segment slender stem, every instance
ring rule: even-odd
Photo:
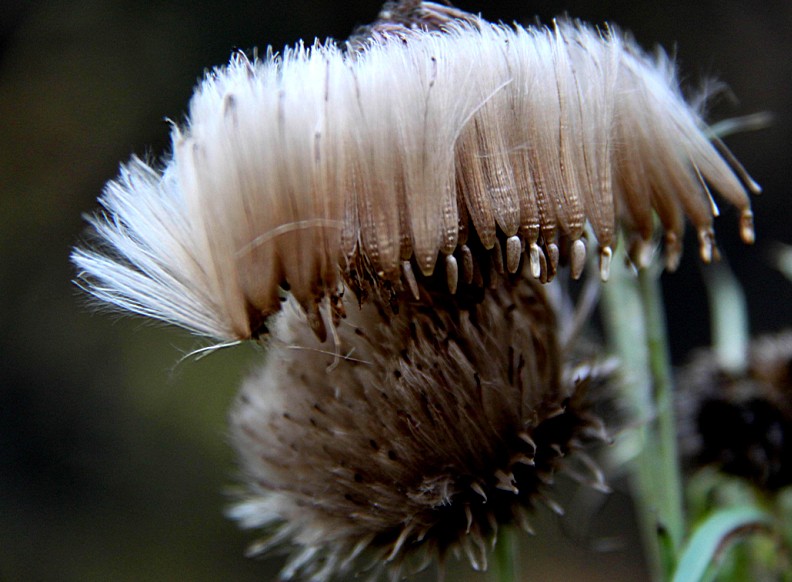
[[[621,401],[631,420],[632,429],[621,434],[614,452],[616,457],[622,457],[621,462],[631,462],[630,480],[646,558],[653,580],[658,581],[662,579],[662,568],[661,553],[657,535],[657,517],[654,503],[657,498],[655,488],[657,481],[654,464],[647,452],[653,450],[650,418],[652,413],[651,384],[648,374],[648,355],[646,346],[643,340],[645,336],[643,311],[635,279],[625,271],[621,261],[613,260],[611,279],[603,288],[603,318],[612,351],[618,355],[620,360],[620,377]]]
[[[517,533],[512,527],[501,527],[495,549],[493,569],[493,578],[494,582],[515,582],[518,569],[518,538]]]
[[[622,400],[631,414],[635,428],[625,435],[623,445],[633,462],[631,480],[647,560],[653,579],[657,581],[667,579],[673,567],[674,557],[681,544],[685,528],[682,507],[682,487],[678,462],[673,407],[673,391],[664,316],[657,269],[646,269],[636,277],[626,272],[620,261],[613,261],[612,281],[603,286],[604,299],[603,304],[604,320],[612,347],[621,359]]]
[[[641,271],[638,277],[642,297],[646,323],[646,339],[649,350],[650,368],[654,391],[654,398],[657,420],[658,441],[656,455],[658,464],[661,468],[661,496],[660,520],[670,536],[675,552],[680,549],[685,533],[685,522],[683,504],[683,488],[677,446],[677,435],[674,410],[674,391],[664,311],[658,269],[650,267]]]

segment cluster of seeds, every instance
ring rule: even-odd
[[[440,292],[420,302],[403,299],[397,316],[375,298],[360,309],[350,304],[348,317],[336,327],[337,355],[327,351],[311,331],[304,312],[291,301],[276,318],[266,365],[246,381],[231,415],[230,435],[239,455],[246,485],[230,514],[245,527],[260,529],[269,534],[250,549],[255,554],[282,547],[292,551],[282,577],[312,580],[347,579],[354,573],[371,569],[372,580],[385,569],[394,581],[410,571],[443,562],[447,555],[465,556],[475,569],[485,569],[499,527],[514,522],[531,532],[530,511],[538,502],[561,513],[549,490],[559,471],[599,489],[605,488],[602,474],[580,448],[607,439],[601,420],[592,413],[586,391],[599,381],[597,368],[564,369],[554,312],[540,284],[527,277],[487,293],[481,302],[471,306]]]
[[[697,228],[702,260],[716,257],[712,218],[717,211],[709,187],[739,209],[742,239],[750,243],[754,237],[747,190],[758,189],[720,142],[710,140],[699,114],[681,97],[672,63],[663,55],[647,57],[629,38],[610,28],[601,30],[566,20],[547,27],[499,26],[471,16],[453,20],[454,10],[437,8],[425,27],[382,25],[344,48],[331,44],[301,45],[253,62],[241,54],[207,76],[192,99],[187,125],[173,128],[173,155],[161,172],[135,158],[100,199],[106,211],[91,219],[101,241],[98,248],[77,250],[73,256],[91,293],[113,304],[226,341],[256,337],[266,331],[266,318],[280,309],[283,290],[288,290],[308,314],[316,333],[324,338],[326,328],[320,308],[327,297],[332,311],[344,283],[356,293],[409,289],[416,297],[424,279],[440,271],[451,294],[463,285],[481,285],[492,268],[514,274],[525,260],[532,276],[547,282],[566,261],[574,278],[580,276],[593,237],[603,280],[608,278],[610,261],[621,227],[634,261],[641,267],[651,253],[656,217],[664,232],[667,265],[673,268],[679,261],[685,217]]]

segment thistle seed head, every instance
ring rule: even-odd
[[[379,22],[348,45],[301,44],[253,62],[241,54],[206,76],[194,94],[185,126],[172,128],[173,151],[161,170],[134,158],[107,187],[100,201],[105,211],[90,219],[100,244],[74,251],[85,287],[102,301],[228,342],[260,336],[266,331],[266,318],[280,310],[280,293],[287,288],[308,315],[319,338],[327,335],[317,303],[338,304],[337,290],[342,283],[361,296],[373,289],[378,296],[417,288],[439,270],[450,293],[485,284],[504,272],[517,273],[523,260],[531,263],[530,275],[545,283],[553,278],[560,264],[569,264],[572,277],[581,276],[588,253],[598,253],[601,278],[606,279],[619,231],[625,234],[634,262],[643,267],[654,243],[656,216],[663,229],[668,268],[678,264],[686,219],[696,228],[702,260],[717,259],[713,226],[714,203],[710,188],[739,210],[743,240],[754,240],[748,191],[758,189],[721,142],[710,140],[700,113],[683,99],[670,58],[646,54],[613,26],[602,30],[563,18],[550,26],[504,26],[438,4],[407,1],[388,6]]]
[[[691,466],[711,465],[726,473],[747,479],[762,489],[773,491],[792,484],[792,331],[786,331],[775,335],[762,337],[751,342],[746,371],[736,373],[723,369],[714,354],[707,351],[699,353],[682,372],[679,383],[681,388],[678,407],[682,450]]]
[[[553,478],[584,444],[605,437],[601,422],[587,407],[587,373],[564,374],[563,355],[559,353],[554,314],[539,284],[518,277],[516,284],[505,284],[470,306],[446,293],[433,295],[426,301],[400,300],[398,314],[377,301],[348,306],[348,316],[336,327],[335,349],[330,351],[309,331],[304,314],[291,303],[276,319],[266,364],[248,379],[231,414],[231,439],[239,454],[246,490],[230,513],[244,527],[265,529],[266,536],[253,552],[283,545],[293,551],[283,575],[322,581],[368,569],[388,571],[393,578],[453,554],[464,554],[474,568],[484,569],[500,525],[515,522],[529,529],[525,514],[539,501],[559,511],[548,494]],[[600,473],[592,468],[591,484],[602,485]]]

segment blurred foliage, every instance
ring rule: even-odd
[[[145,326],[138,320],[93,315],[72,283],[68,253],[83,229],[81,213],[92,209],[104,183],[131,154],[157,157],[168,149],[166,117],[180,121],[193,87],[206,68],[223,64],[233,49],[285,45],[303,37],[346,37],[356,25],[372,21],[379,9],[378,1],[352,0],[342,3],[329,0],[193,2],[169,0],[141,3],[128,0],[41,0],[2,3],[0,14],[0,468],[0,580],[271,580],[277,564],[244,559],[242,550],[251,537],[223,518],[224,492],[234,479],[234,461],[224,437],[225,415],[240,378],[262,355],[254,345],[225,350],[198,361],[177,362],[197,341],[174,330]],[[781,275],[770,267],[769,242],[791,244],[792,104],[792,8],[788,2],[704,1],[696,3],[668,0],[610,1],[533,1],[529,7],[545,20],[564,12],[595,22],[612,21],[633,32],[644,46],[677,47],[685,77],[695,80],[712,73],[731,87],[713,107],[716,118],[767,110],[776,114],[775,126],[759,134],[734,136],[728,142],[767,193],[755,202],[758,245],[740,249],[730,216],[719,223],[721,245],[746,289],[753,330],[762,332],[792,321],[792,302]],[[629,503],[617,492],[591,520],[592,531],[562,531],[547,514],[539,514],[536,525],[541,534],[525,549],[533,580],[595,579],[628,580],[641,578],[641,560]],[[707,342],[706,302],[695,256],[689,255],[676,275],[665,277],[672,342],[678,360],[690,347]],[[525,2],[459,2],[460,6],[494,19],[530,20]],[[614,552],[594,551],[608,544]]]

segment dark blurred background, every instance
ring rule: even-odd
[[[160,154],[168,148],[168,119],[181,120],[193,88],[207,67],[225,64],[232,50],[292,43],[301,38],[346,37],[356,25],[371,22],[379,10],[379,2],[362,0],[232,1],[33,0],[0,4],[0,437],[0,581],[272,580],[278,561],[245,560],[242,549],[251,538],[223,518],[224,492],[234,479],[234,459],[224,437],[226,411],[241,377],[262,355],[254,346],[244,346],[177,363],[198,341],[176,330],[91,312],[71,280],[70,247],[79,242],[84,225],[80,214],[96,208],[95,197],[129,155]],[[631,31],[645,48],[659,43],[677,54],[683,79],[695,86],[704,77],[720,78],[730,88],[712,107],[713,120],[762,111],[776,114],[771,128],[728,138],[729,145],[766,191],[755,203],[758,243],[749,249],[738,244],[735,215],[726,207],[717,227],[721,246],[746,288],[754,331],[767,332],[792,323],[792,288],[771,266],[773,243],[792,243],[792,4],[788,1],[562,1],[458,3],[493,20],[549,19],[563,12],[596,23],[611,21]],[[526,580],[636,580],[644,577],[627,497],[617,489],[586,531],[565,529],[543,511],[538,518],[539,533],[526,548]],[[665,278],[675,361],[682,361],[687,351],[708,341],[706,305],[696,253],[689,250],[678,273]]]

